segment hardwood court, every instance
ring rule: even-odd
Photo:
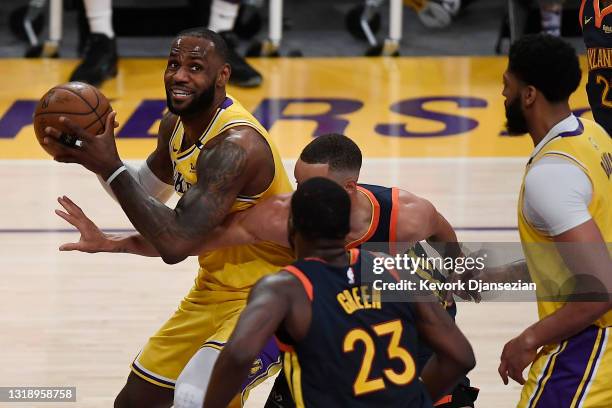
[[[0,362],[0,386],[77,386],[77,403],[50,404],[44,406],[109,407],[125,380],[131,361],[150,335],[170,316],[192,284],[198,268],[194,257],[172,267],[159,260],[121,254],[60,253],[57,249],[62,243],[78,239],[78,234],[53,213],[58,195],[68,194],[97,223],[106,229],[130,229],[130,224],[117,204],[107,197],[94,176],[76,165],[60,165],[48,159],[34,140],[29,109],[47,89],[65,80],[74,62],[65,61],[14,61],[3,62],[0,73],[5,78],[0,96],[0,187],[3,192],[0,228],[2,275],[0,282]],[[355,138],[365,153],[362,182],[397,186],[429,198],[457,229],[461,241],[518,242],[516,227],[516,202],[525,159],[531,149],[529,139],[502,137],[503,107],[500,95],[504,58],[394,59],[261,60],[253,62],[266,78],[263,88],[255,90],[230,90],[249,110],[257,111],[270,128],[291,175],[295,156],[315,133],[338,130]],[[496,371],[503,344],[536,319],[536,305],[531,303],[459,304],[458,323],[473,344],[479,364],[469,377],[481,391],[477,407],[515,407],[521,388],[515,384],[504,387]],[[165,99],[161,78],[164,60],[123,60],[119,77],[102,88],[119,114],[118,145],[123,158],[142,160],[154,146],[153,132]],[[263,406],[269,383],[253,391],[249,407]],[[588,105],[582,90],[572,101],[578,111]],[[328,113],[335,108],[337,114],[330,120]]]

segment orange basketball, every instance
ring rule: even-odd
[[[65,116],[88,132],[93,135],[103,133],[106,119],[112,109],[108,100],[97,88],[88,84],[79,82],[69,82],[52,88],[42,97],[36,107],[33,122],[35,134],[42,147],[53,157],[56,153],[53,148],[42,144],[43,139],[47,136],[44,131],[46,127],[51,126],[62,132],[61,142],[66,145],[74,147],[77,139],[59,120],[60,116]]]

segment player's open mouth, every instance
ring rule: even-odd
[[[183,100],[189,98],[193,93],[189,91],[181,89],[172,89],[171,91],[172,95],[175,100]]]

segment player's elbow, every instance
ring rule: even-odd
[[[173,265],[181,262],[185,259],[190,255],[189,251],[186,251],[179,248],[174,248],[170,247],[168,248],[160,248],[159,252],[164,263],[171,265]]]
[[[185,259],[187,258],[185,257],[167,256],[162,255],[162,259],[164,262],[165,263],[169,265],[174,265],[179,263]]]
[[[458,363],[462,366],[461,367],[466,373],[470,371],[475,368],[476,364],[476,360],[472,347],[468,344],[467,350],[464,352],[462,357]]]
[[[472,370],[476,365],[476,358],[470,343],[465,338],[464,344],[460,348],[461,352],[457,353],[456,360],[458,366],[466,373]]]
[[[452,354],[448,356],[449,362],[455,366],[457,370],[465,374],[472,370],[475,367],[476,363],[475,355],[471,346],[466,340],[465,343],[456,348]]]
[[[154,244],[153,244],[164,262],[171,265],[176,264],[181,262],[194,253],[194,244],[195,240],[189,241],[185,239],[181,239],[176,236],[176,234],[165,234],[160,236]]]

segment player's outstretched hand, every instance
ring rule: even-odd
[[[455,295],[466,301],[473,301],[478,304],[481,300],[481,296],[479,292],[475,290],[468,289],[468,282],[475,278],[471,271],[466,271],[460,274],[453,272],[449,275],[447,281],[455,285],[460,282],[464,282],[466,289],[458,289],[446,292],[445,300],[448,305],[452,305],[454,302],[454,295]]]
[[[59,162],[68,163],[76,163],[80,164],[89,170],[101,176],[106,180],[109,176],[123,164],[118,154],[114,134],[116,112],[112,111],[107,117],[105,125],[105,130],[102,134],[96,135],[92,135],[66,117],[60,117],[60,122],[64,124],[77,139],[77,145],[73,147],[67,146],[60,142],[61,132],[53,127],[47,127],[44,132],[48,135],[44,138],[43,143],[51,147],[58,152],[54,159]]]
[[[109,251],[110,240],[85,214],[80,207],[67,197],[58,197],[58,203],[67,211],[55,210],[56,214],[78,229],[81,234],[79,241],[74,243],[65,243],[59,247],[59,251],[77,251],[89,253],[105,252]]]
[[[458,273],[454,271],[448,276],[448,282],[455,283],[457,288],[461,287],[465,289],[457,289],[446,293],[445,301],[449,304],[454,303],[453,295],[455,295],[466,301],[473,301],[478,304],[482,299],[481,293],[477,290],[471,288],[469,282],[483,280],[487,272],[487,267],[480,264],[474,261],[469,267],[466,265],[461,273]],[[483,248],[477,251],[467,253],[464,257],[473,259],[474,260],[482,260],[487,257],[487,253]],[[459,285],[459,283],[463,283],[463,285]]]

